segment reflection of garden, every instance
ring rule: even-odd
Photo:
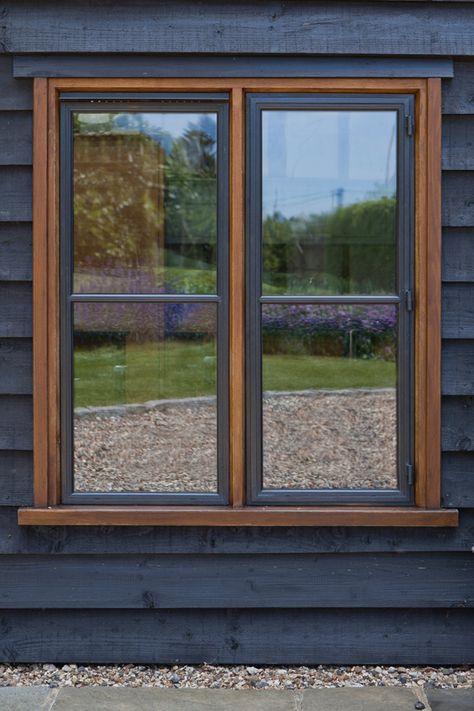
[[[216,306],[212,304],[166,303],[83,303],[74,304],[75,477],[78,490],[213,491],[216,483]],[[74,117],[74,290],[79,292],[216,294],[217,222],[216,114],[194,113],[179,136],[158,128],[159,111],[153,124],[145,114],[109,113],[92,122],[86,113]],[[388,305],[263,305],[262,312],[265,469],[265,486],[394,487],[396,452],[396,349],[397,307]],[[276,212],[263,218],[263,294],[386,294],[395,292],[395,262],[396,198],[380,195],[324,213],[286,217]]]
[[[77,304],[78,346],[75,351],[75,473],[77,490],[133,491],[214,491],[216,479],[216,362],[214,304],[93,304]],[[392,488],[396,486],[395,307],[291,305],[265,306],[263,321],[263,418],[265,487],[340,487]],[[113,334],[118,336],[113,343],[103,344]],[[89,343],[83,341],[87,332]]]

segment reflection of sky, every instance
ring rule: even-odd
[[[340,111],[304,110],[282,111],[268,110],[263,112],[262,122],[263,134],[263,214],[279,212],[286,217],[315,214],[329,211],[339,206],[395,193],[396,177],[396,113],[387,111]]]
[[[101,125],[107,125],[111,118],[117,131],[140,131],[158,140],[161,134],[165,135],[170,139],[175,140],[183,136],[187,130],[197,128],[215,139],[217,132],[217,114],[209,112],[127,112],[115,113],[79,112],[79,121],[88,126],[88,130],[95,129],[100,130]]]

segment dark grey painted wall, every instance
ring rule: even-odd
[[[443,439],[443,505],[461,509],[458,529],[350,529],[73,528],[17,527],[16,507],[32,502],[31,301],[31,80],[13,78],[11,57],[0,57],[0,581],[0,661],[207,661],[260,663],[321,662],[453,663],[474,661],[472,613],[474,583],[474,399],[474,60],[455,60],[453,78],[443,80]],[[72,52],[193,51],[468,55],[474,53],[474,7],[468,3],[261,3],[209,3],[205,13],[202,4],[146,2],[134,4],[103,2],[33,4],[21,2],[5,3],[0,38],[5,52]]]

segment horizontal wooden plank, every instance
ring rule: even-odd
[[[455,228],[445,228],[443,232],[442,251],[443,249],[442,268],[442,277],[444,281],[474,282],[474,228]]]
[[[351,507],[347,506],[313,507],[254,506],[241,509],[228,507],[142,506],[105,506],[69,505],[40,508],[19,508],[18,513],[18,522],[22,525],[99,525],[134,526],[142,523],[150,525],[172,525],[253,526],[350,526],[363,527],[384,526],[423,527],[458,526],[458,511],[453,509],[423,509],[415,507]]]
[[[32,171],[30,166],[0,166],[0,222],[31,222],[32,216]]]
[[[31,450],[32,446],[32,400],[30,396],[20,395],[11,396],[9,395],[0,395],[0,449],[9,450]]]
[[[452,452],[443,454],[442,465],[442,501],[444,506],[453,507],[474,507],[474,452]]]
[[[31,224],[27,223],[0,223],[0,251],[1,255],[0,264],[0,281],[24,281],[31,280],[32,276],[32,231]]]
[[[0,337],[31,337],[32,324],[31,284],[26,282],[0,282]]]
[[[474,172],[464,171],[444,171],[442,178],[442,188],[443,192],[442,207],[442,224],[446,227],[470,227],[474,226]]]
[[[1,53],[0,58],[0,111],[15,110],[30,110],[32,107],[32,81],[29,79],[15,79],[13,76],[13,64],[12,57]]]
[[[37,4],[32,0],[10,1],[6,5],[0,37],[4,51],[12,53],[97,52],[152,53],[204,53],[271,54],[276,53],[410,55],[451,55],[466,56],[474,53],[474,19],[470,6],[438,3],[434,12],[429,4],[385,3],[307,2],[296,0],[287,6],[266,2],[254,3],[244,0],[235,3],[215,2],[206,10],[190,0],[147,2],[138,5],[131,0],[75,3],[71,2]]]
[[[37,610],[2,610],[2,636],[0,642],[0,660],[6,662],[168,663],[321,664],[468,664],[474,661],[474,612],[470,609],[432,610],[285,610],[147,610]]]
[[[474,510],[460,511],[459,527],[451,528],[354,528],[334,527],[330,528],[308,527],[224,527],[218,528],[210,526],[192,527],[141,526],[125,527],[96,526],[92,527],[22,527],[17,525],[17,508],[0,508],[0,554],[35,553],[80,554],[91,553],[102,554],[133,553],[159,554],[200,553],[212,554],[225,553],[276,553],[363,552],[470,551],[474,537]]]
[[[31,452],[17,451],[4,451],[0,450],[0,506],[9,506],[28,505],[32,503],[33,497],[33,469]]]
[[[474,341],[444,341],[442,349],[442,392],[446,395],[474,395]]]
[[[450,397],[444,396],[442,406],[442,445],[443,451],[474,451],[474,397]]]
[[[442,126],[442,168],[445,170],[464,170],[469,171],[474,170],[474,114],[469,115],[449,115],[443,117]]]
[[[442,95],[442,105],[444,113],[453,114],[474,114],[474,60],[466,61],[455,61],[454,66],[454,78],[443,80]]]
[[[336,608],[341,607],[382,608],[474,607],[474,556],[470,553],[442,554],[319,554],[234,555],[126,556],[3,556],[0,560],[2,583],[0,590],[0,608],[130,609],[149,608],[169,609],[180,608]]]
[[[126,61],[119,55],[97,55],[43,54],[39,55],[19,55],[14,57],[13,74],[18,77],[48,76],[53,77],[231,77],[406,77],[452,77],[454,73],[453,61],[447,58],[355,57],[325,57],[265,56],[257,58],[233,56],[186,56],[128,55]]]
[[[9,394],[32,394],[32,348],[30,339],[0,339],[0,395]]]
[[[474,284],[471,283],[467,284],[444,284],[442,291],[442,334],[444,339],[470,339],[474,338]]]
[[[11,111],[7,112],[0,112],[0,165],[31,165],[32,161],[32,117],[30,112],[24,111]]]

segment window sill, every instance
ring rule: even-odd
[[[94,526],[98,525],[117,526],[149,526],[153,525],[180,526],[310,526],[411,527],[456,527],[458,523],[458,509],[425,509],[413,507],[251,507],[244,508],[210,507],[104,506],[58,506],[45,508],[19,508],[18,513],[18,524],[23,525],[71,525]]]

